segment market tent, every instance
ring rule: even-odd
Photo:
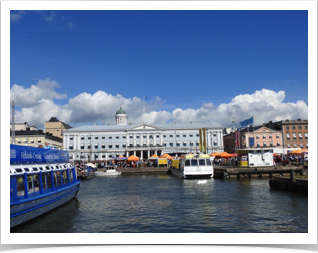
[[[128,161],[138,161],[139,159],[139,158],[133,155],[131,155],[128,159]]]
[[[232,157],[232,155],[226,152],[222,152],[221,155],[222,158],[227,158]]]
[[[300,149],[296,150],[294,150],[288,153],[289,154],[295,154],[300,151],[302,150]]]
[[[232,155],[231,153],[232,157],[237,157],[239,155],[236,153],[232,153]]]
[[[296,150],[298,151],[294,154],[301,154],[308,153],[308,149],[300,149],[302,150]]]
[[[162,158],[166,158],[170,160],[174,158],[170,156],[171,155],[165,154],[159,157]]]
[[[219,153],[217,152],[213,152],[210,156],[216,157],[215,156],[219,155]]]
[[[149,158],[158,158],[158,155],[154,154]]]

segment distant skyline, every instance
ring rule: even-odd
[[[202,122],[216,126],[229,127],[234,116],[237,125],[242,121],[253,116],[255,126],[271,120],[308,119],[308,14],[306,10],[236,10],[232,11],[206,10],[172,10],[168,11],[156,10],[65,11],[57,10],[21,11],[15,10],[10,12],[10,101],[14,100],[16,105],[15,122],[26,122],[39,128],[44,128],[44,122],[54,117],[72,126],[115,123],[115,113],[121,106],[127,112],[128,123],[139,124],[146,122],[150,124]]]

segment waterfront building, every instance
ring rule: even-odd
[[[302,119],[293,120],[285,119],[287,120],[283,120],[272,123],[270,120],[269,125],[274,124],[280,126],[282,132],[283,140],[283,147],[287,152],[290,151],[297,149],[308,149],[308,120],[300,120]]]
[[[72,127],[65,123],[61,121],[60,121],[55,117],[51,117],[51,119],[50,120],[45,122],[44,127],[44,132],[46,132],[50,133],[54,136],[61,138],[62,138],[62,131],[68,129],[72,128]]]
[[[274,148],[274,153],[282,153],[286,154],[291,151],[298,149],[308,149],[308,120],[303,120],[299,119],[295,120],[287,120],[283,120],[275,122],[270,121],[259,126],[252,127],[252,126],[243,128],[239,131],[240,146],[237,148],[244,149]],[[229,133],[231,134],[224,135],[224,150],[229,153],[234,152],[235,148],[235,137],[234,133]]]
[[[146,124],[134,125],[131,123],[127,126],[127,116],[125,111],[120,107],[115,116],[116,121],[116,125],[98,125],[74,127],[63,131],[63,146],[69,149],[71,159],[78,160],[107,160],[113,157],[136,155],[142,159],[147,158],[154,154],[161,155],[165,153],[172,154],[178,154],[191,152],[196,154],[199,150],[199,129],[205,128],[206,133],[207,153],[220,152],[224,152],[223,141],[223,127],[216,127],[202,123],[176,124]]]
[[[238,149],[249,149],[270,148],[278,148],[278,149],[282,148],[282,134],[280,129],[274,126],[270,127],[266,127],[264,123],[263,125],[259,126],[251,127],[247,127],[239,130],[239,145]],[[235,153],[235,133],[231,133],[224,136],[224,150],[229,153]]]
[[[26,128],[26,130],[17,130],[15,131],[15,135],[14,142],[17,145],[29,146],[34,147],[43,147],[48,146],[57,149],[61,149],[63,143],[62,138],[56,137],[49,133],[45,133],[41,130],[33,130],[30,128]],[[12,140],[12,132],[10,129],[10,143],[13,143]]]

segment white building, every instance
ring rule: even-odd
[[[176,154],[191,152],[195,153],[199,151],[199,129],[206,128],[207,153],[224,151],[223,142],[223,128],[219,127],[215,127],[202,123],[180,124],[155,124],[127,125],[127,115],[121,107],[116,113],[116,125],[104,125],[84,126],[68,129],[63,131],[63,146],[69,149],[71,159],[78,160],[106,160],[121,155],[125,156],[136,155],[142,159],[147,158],[154,154],[161,155],[165,153]]]

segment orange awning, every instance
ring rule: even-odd
[[[296,150],[294,150],[288,153],[291,154],[295,154],[300,151],[302,150],[300,149]]]
[[[226,152],[222,152],[221,155],[222,158],[227,158],[232,157],[232,155]]]
[[[300,150],[296,150],[298,151],[294,153],[298,154],[302,154],[308,152],[308,149],[302,149]]]
[[[171,155],[165,154],[159,157],[162,158],[166,158],[170,160],[174,158],[170,156]]]
[[[139,159],[139,158],[133,155],[131,155],[128,159],[128,161],[138,161]]]

